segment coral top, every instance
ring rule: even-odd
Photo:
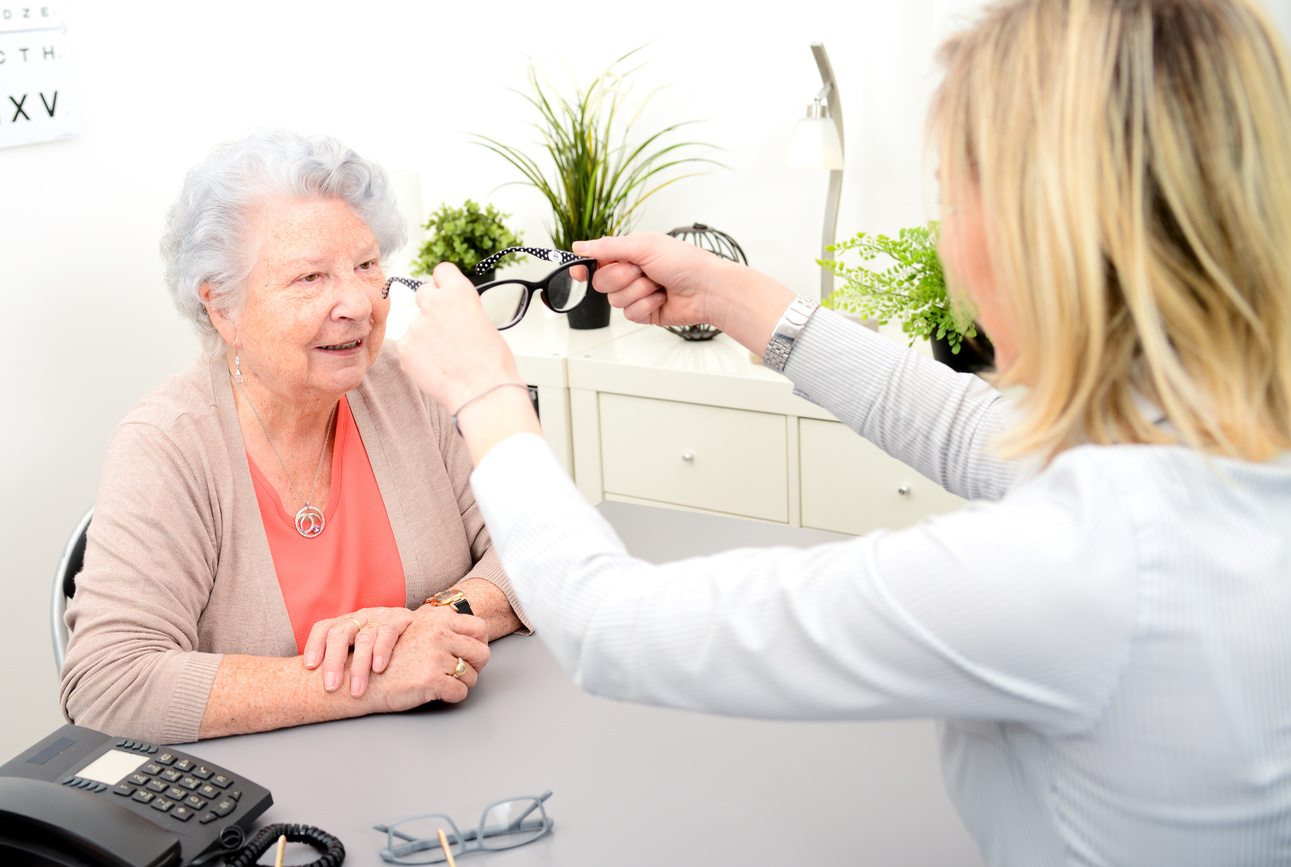
[[[293,503],[291,511],[285,509],[277,493],[248,454],[250,470],[275,569],[300,653],[315,622],[367,607],[406,607],[405,576],[393,533],[371,464],[347,401],[341,399],[337,414],[331,488],[325,511],[325,530],[315,538],[305,538],[296,531],[295,513],[304,503]]]

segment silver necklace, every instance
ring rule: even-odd
[[[231,376],[236,386],[251,409],[298,497],[305,503],[295,516],[295,525],[298,532],[305,538],[313,538],[321,534],[325,526],[325,517],[322,511],[310,504],[315,492],[339,404],[334,406],[325,432],[325,437],[311,493],[308,498],[303,496],[291,475],[275,445],[263,420],[248,396],[242,384]]]

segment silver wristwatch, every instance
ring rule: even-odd
[[[804,326],[818,307],[818,303],[803,296],[797,296],[787,309],[777,324],[763,357],[763,365],[772,370],[782,373],[795,342]]]

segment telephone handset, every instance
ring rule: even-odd
[[[51,867],[173,867],[189,864],[210,850],[240,847],[255,818],[273,803],[268,789],[177,750],[111,736],[83,727],[66,724],[0,768],[0,864]]]

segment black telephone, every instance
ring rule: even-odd
[[[179,751],[114,736],[68,724],[0,767],[0,863],[8,867],[175,867],[191,863],[209,851],[241,847],[253,821],[273,803],[268,789]]]

